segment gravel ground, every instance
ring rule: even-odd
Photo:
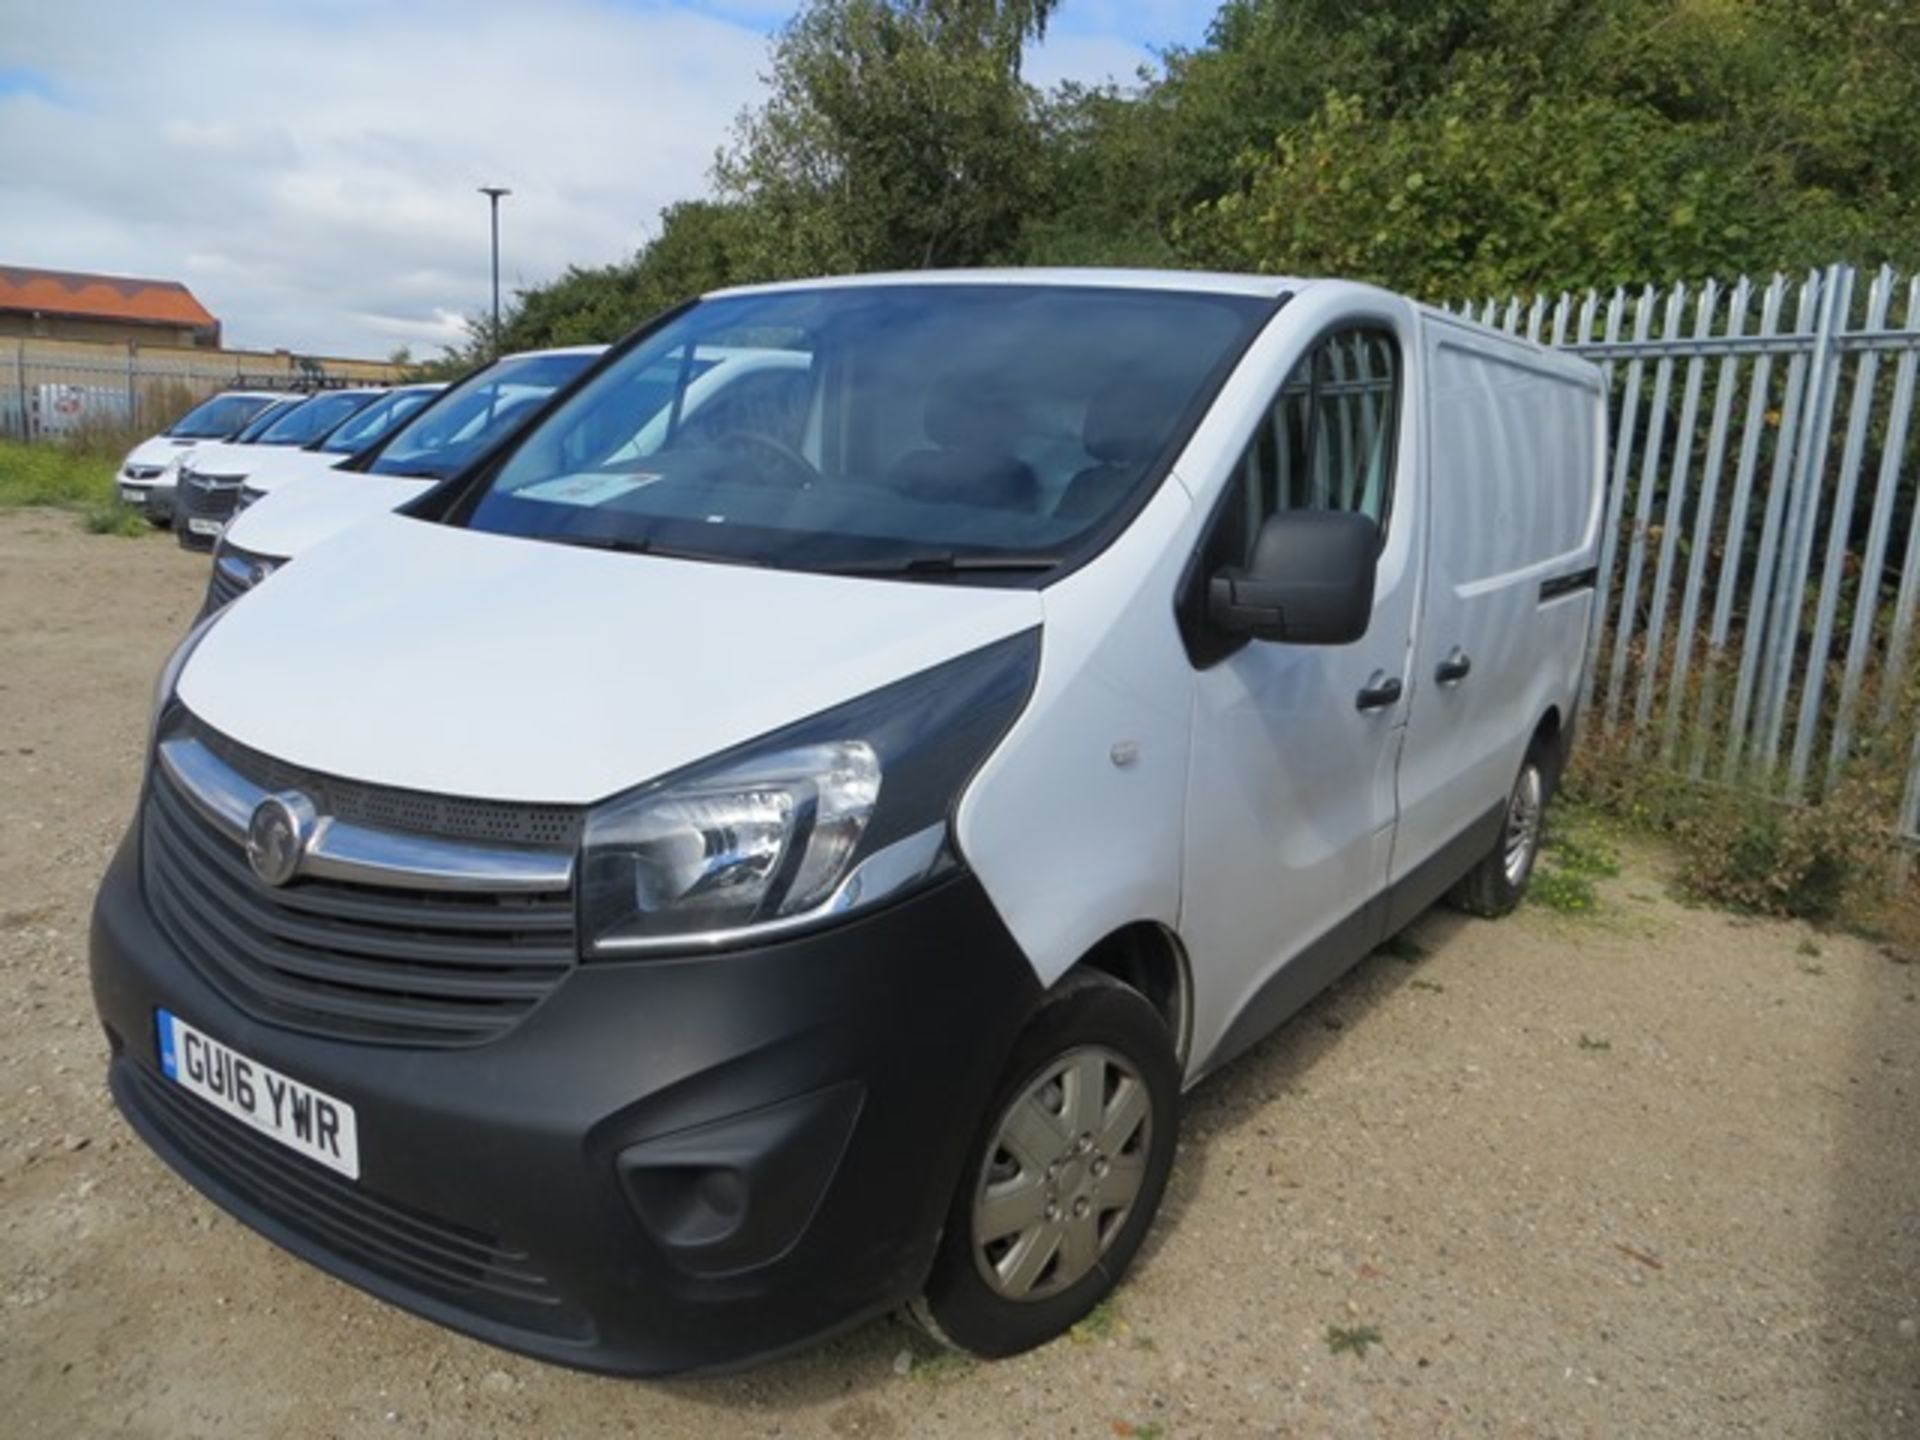
[[[9,1435],[277,1436],[578,1434],[808,1436],[1920,1436],[1920,968],[1856,940],[1682,907],[1667,896],[1657,856],[1633,855],[1591,918],[1530,911],[1495,925],[1432,912],[1399,955],[1378,954],[1288,1028],[1192,1095],[1174,1186],[1145,1256],[1114,1304],[1070,1338],[1011,1362],[983,1366],[936,1354],[901,1324],[880,1322],[815,1353],[736,1378],[643,1384],[585,1377],[494,1351],[404,1315],[293,1261],[201,1200],[135,1142],[109,1106],[85,978],[86,907],[133,803],[152,675],[196,606],[207,563],[167,541],[84,536],[65,514],[0,514],[0,1387]],[[1329,1327],[1379,1339],[1335,1354]]]

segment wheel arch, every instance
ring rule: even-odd
[[[1190,1056],[1193,1008],[1193,988],[1189,957],[1177,934],[1159,922],[1142,920],[1125,924],[1108,933],[1085,952],[1055,985],[1076,974],[1095,970],[1139,992],[1158,1013],[1172,1038],[1176,1058],[1184,1075]]]
[[[1556,788],[1569,758],[1571,733],[1564,727],[1559,704],[1549,704],[1534,728],[1527,751],[1528,756],[1540,756],[1544,760],[1548,790]]]

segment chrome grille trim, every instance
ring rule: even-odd
[[[472,845],[425,836],[366,827],[323,814],[296,873],[356,884],[416,890],[504,893],[551,893],[571,888],[574,860],[572,852]],[[272,792],[252,782],[196,738],[176,735],[158,746],[158,761],[193,807],[237,844],[243,844],[254,811]]]
[[[398,889],[303,876],[277,888],[260,882],[228,825],[212,816],[237,812],[238,805],[192,798],[169,765],[154,766],[140,824],[143,888],[157,928],[197,972],[239,1008],[263,1021],[310,1033],[364,1042],[446,1047],[482,1043],[511,1030],[563,982],[577,963],[573,900],[569,890],[540,895]]]

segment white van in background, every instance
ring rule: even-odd
[[[528,422],[556,388],[583,372],[607,347],[590,346],[529,352],[504,359],[461,382],[444,409],[419,416],[418,427],[334,470],[321,484],[307,483],[311,475],[269,487],[277,498],[254,515],[254,501],[243,487],[240,514],[228,523],[218,543],[203,614],[236,598],[297,554],[362,519],[397,509],[436,484],[435,471],[453,474]],[[701,347],[679,406],[683,420],[695,417],[725,397],[729,407],[755,403],[781,372],[805,371],[804,358],[775,348]],[[626,454],[634,458],[658,444],[672,416],[673,377],[662,373],[636,380],[631,402],[638,413],[656,391],[656,413],[630,442]],[[270,472],[265,461],[248,488]]]
[[[275,449],[303,447],[323,439],[388,392],[385,387],[346,387],[313,393],[243,441],[214,442],[197,446],[180,460],[173,529],[182,547],[208,551],[238,504],[239,492],[246,479],[265,455]]]
[[[239,493],[238,508],[242,508],[291,480],[324,473],[370,451],[446,389],[444,382],[423,382],[392,387],[326,435],[301,446],[261,448],[245,477]]]
[[[394,509],[475,462],[525,424],[553,394],[584,372],[608,347],[593,345],[524,352],[500,359],[463,378],[345,462],[309,472],[287,478],[264,460],[246,484],[267,492],[255,497],[242,492],[241,512],[229,521],[217,544],[206,609],[218,608],[265,578],[288,559],[358,521]]]
[[[780,1354],[903,1303],[943,1342],[1002,1356],[1058,1336],[1116,1286],[1147,1235],[1175,1160],[1181,1092],[1235,1057],[1443,894],[1488,917],[1519,902],[1575,728],[1602,524],[1605,406],[1595,367],[1359,283],[1172,272],[1033,270],[838,278],[711,294],[631,336],[517,436],[406,507],[339,533],[191,632],[162,673],[138,818],[98,892],[90,964],[119,1109],[165,1160],[237,1217],[348,1282],[494,1343],[580,1367],[654,1374]],[[716,387],[703,355],[757,356],[739,383]]]
[[[223,391],[194,406],[164,431],[139,443],[126,456],[116,476],[117,494],[123,503],[140,509],[157,524],[171,519],[174,496],[174,468],[182,454],[198,444],[235,439],[257,417],[286,398],[282,392],[251,390]]]

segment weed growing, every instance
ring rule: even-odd
[[[88,533],[136,538],[149,534],[152,526],[141,512],[114,499],[89,503],[80,515],[83,527]]]
[[[1112,1338],[1125,1328],[1113,1301],[1110,1297],[1101,1301],[1082,1319],[1070,1328],[1070,1336],[1077,1343],[1087,1344]]]
[[[1378,947],[1379,952],[1408,965],[1416,964],[1428,955],[1428,949],[1405,930],[1390,937]]]
[[[1351,1354],[1363,1360],[1369,1348],[1384,1343],[1382,1333],[1371,1324],[1354,1327],[1329,1326],[1326,1333],[1326,1345],[1333,1355]]]

